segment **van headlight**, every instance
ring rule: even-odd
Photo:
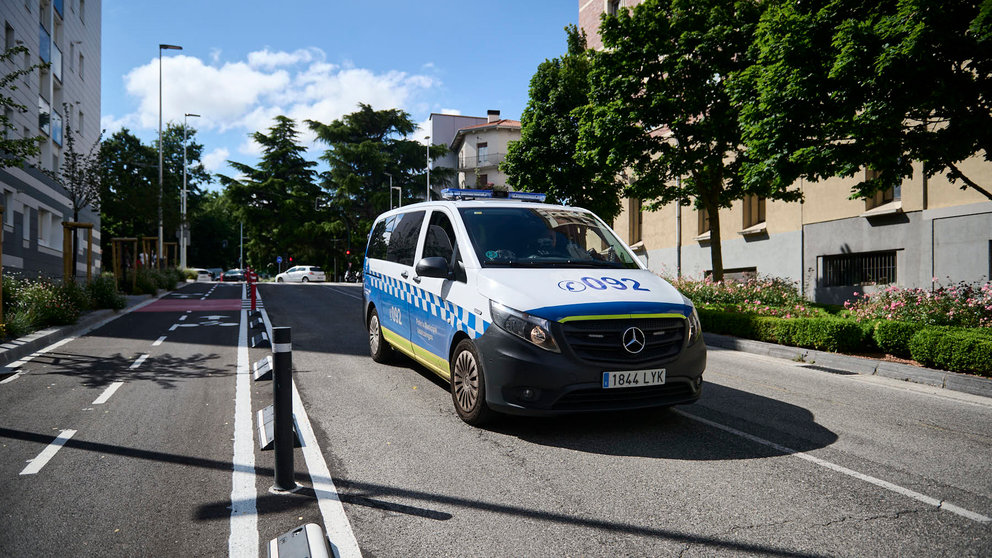
[[[496,302],[490,301],[490,307],[493,323],[497,325],[504,330],[541,348],[556,353],[560,351],[551,333],[548,321],[507,307]]]
[[[701,325],[696,308],[693,305],[691,315],[688,317],[689,327],[687,346],[690,346],[697,341],[701,334]]]

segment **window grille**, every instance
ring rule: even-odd
[[[877,284],[881,285],[895,283],[897,279],[896,270],[896,251],[875,252],[852,254],[845,254],[822,257],[824,286],[828,287],[837,286],[855,286],[869,284]]]

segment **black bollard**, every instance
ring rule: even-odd
[[[292,362],[291,327],[273,327],[272,332],[274,407],[274,424],[275,476],[273,491],[278,492],[294,491],[298,488],[294,479],[294,431],[292,401]]]

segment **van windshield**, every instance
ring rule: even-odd
[[[562,208],[500,207],[472,207],[459,209],[474,249],[483,267],[526,267],[635,268],[639,267],[613,233],[590,213]]]

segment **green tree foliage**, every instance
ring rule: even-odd
[[[65,140],[63,162],[55,177],[65,190],[68,196],[73,214],[72,222],[80,222],[80,212],[89,206],[95,211],[99,211],[102,173],[99,158],[100,138],[85,152],[77,148],[76,134],[71,126],[67,124],[64,136]],[[78,256],[79,231],[73,228],[72,233],[72,269],[77,270]],[[64,114],[70,114],[69,104],[64,104]]]
[[[157,236],[158,220],[158,162],[157,139],[150,147],[125,128],[101,142],[99,154],[100,184],[101,242],[104,253],[110,253],[110,242],[113,237]],[[170,122],[163,132],[163,233],[167,242],[177,241],[181,210],[180,201],[183,177],[183,127]],[[200,163],[203,146],[195,141],[196,131],[190,127],[187,131],[187,162],[188,216],[192,221],[197,214],[203,195],[201,187],[210,181],[210,176]],[[199,241],[191,235],[192,244]]]
[[[415,199],[421,193],[426,194],[426,160],[428,156],[423,144],[406,138],[417,129],[407,112],[398,109],[376,110],[365,104],[359,104],[359,110],[329,124],[308,120],[307,124],[317,134],[317,138],[329,146],[321,158],[331,167],[322,177],[322,186],[327,191],[331,201],[328,218],[338,238],[344,239],[352,251],[361,250],[374,218],[390,208],[389,173],[393,178],[393,185],[401,187],[406,200]],[[436,168],[431,174],[431,183],[436,184],[448,179],[451,172]],[[444,145],[429,146],[431,160],[444,155],[447,149]]]
[[[236,213],[228,197],[217,191],[206,191],[195,209],[191,208],[190,219],[190,235],[191,241],[187,256],[192,266],[201,267],[221,267],[226,270],[237,266],[240,248],[239,238],[240,228]]]
[[[992,158],[992,3],[963,0],[819,0],[809,1],[775,0],[761,19],[753,52],[756,62],[735,85],[735,96],[743,105],[741,120],[755,162],[747,171],[748,180],[786,186],[800,177],[814,181],[834,176],[859,176],[864,169],[873,170],[854,186],[852,197],[867,196],[900,183],[913,175],[912,162],[922,160],[927,177],[941,172],[992,199],[987,185],[979,185],[961,171],[957,163],[983,151],[986,161]]]
[[[687,0],[647,0],[630,11],[622,9],[617,16],[604,16],[600,29],[605,49],[592,58],[590,105],[583,111],[579,147],[590,165],[599,165],[604,173],[626,176],[629,181],[626,194],[651,201],[649,210],[677,200],[693,199],[697,208],[707,211],[711,227],[711,258],[714,280],[721,280],[723,273],[719,210],[752,192],[771,198],[795,199],[799,194],[782,189],[772,190],[761,184],[744,185],[742,168],[747,156],[738,120],[738,108],[731,100],[727,83],[750,65],[749,49],[762,10],[758,1]]]
[[[226,187],[225,194],[236,217],[244,224],[246,264],[261,270],[269,270],[275,263],[278,256],[293,256],[298,263],[327,266],[328,246],[332,233],[330,226],[319,219],[317,211],[320,189],[314,182],[316,178],[315,163],[304,158],[305,148],[297,142],[298,133],[294,120],[284,116],[278,116],[268,133],[256,132],[252,136],[262,147],[263,154],[256,168],[232,161],[230,165],[242,174],[240,179],[218,174],[219,181]]]
[[[19,138],[19,131],[13,122],[8,118],[8,111],[26,112],[27,108],[14,100],[12,93],[18,89],[17,84],[22,77],[31,75],[34,70],[44,65],[36,64],[31,66],[3,73],[0,77],[0,169],[8,167],[14,167],[22,165],[26,159],[37,156],[40,151],[41,136],[29,138]],[[0,55],[0,67],[8,68],[21,66],[17,58],[26,56],[29,51],[25,46],[16,46],[3,51]]]
[[[530,191],[543,192],[556,202],[587,208],[609,223],[620,213],[620,196],[622,186],[615,173],[601,174],[598,167],[580,159],[576,151],[579,137],[579,110],[589,104],[589,74],[593,63],[587,50],[585,33],[571,25],[566,27],[568,50],[564,56],[542,62],[530,82],[530,98],[521,118],[522,124],[521,139],[510,144],[506,158],[501,167],[508,177],[508,183],[516,189]]]
[[[117,237],[151,236],[157,234],[157,153],[152,147],[142,144],[140,140],[125,128],[108,137],[101,143],[99,155],[101,178],[101,244],[104,255],[110,253],[111,239]]]

